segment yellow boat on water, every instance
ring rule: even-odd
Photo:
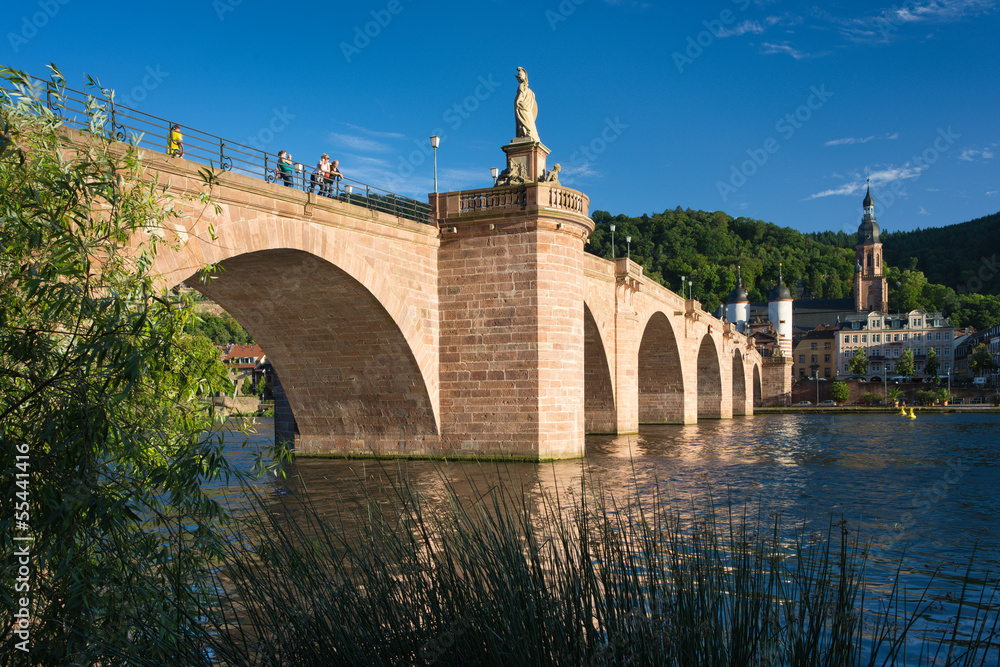
[[[909,414],[906,416],[910,419],[916,419],[916,417],[913,406],[912,408],[911,406]]]

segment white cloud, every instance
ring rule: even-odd
[[[382,142],[355,135],[339,133],[330,133],[327,138],[337,145],[346,149],[356,151],[384,153],[392,151],[390,146]]]
[[[920,206],[918,213],[920,215],[924,215],[928,216],[931,214],[922,206]]]
[[[398,139],[402,139],[406,136],[400,133],[380,131],[373,130],[349,123],[345,122],[342,124],[351,130],[372,136],[381,138]]]
[[[810,200],[824,197],[840,195],[847,196],[858,194],[866,188],[869,181],[872,187],[876,187],[894,182],[918,178],[927,165],[913,167],[908,164],[899,167],[890,166],[870,173],[867,180],[859,173],[854,174],[847,183],[811,195],[805,199]],[[905,197],[905,193],[899,192],[896,196]]]
[[[864,144],[874,139],[889,140],[893,140],[898,138],[899,134],[898,132],[894,133],[881,135],[874,135],[866,137],[850,137],[832,140],[825,143],[824,146],[850,145],[857,144]]]
[[[849,145],[866,143],[876,137],[870,135],[869,137],[861,138],[851,137],[838,139],[825,142],[823,146]]]
[[[831,196],[840,195],[854,195],[861,189],[862,185],[860,182],[851,182],[832,189],[825,190],[811,195],[807,198],[809,200]]]
[[[762,44],[763,54],[767,55],[776,54],[785,54],[790,56],[797,60],[800,59],[811,57],[811,55],[798,50],[791,46],[786,42],[782,44],[777,44],[766,42]]]
[[[959,155],[959,159],[965,161],[990,160],[994,157],[993,148],[988,146],[982,149],[972,148],[963,149],[962,153]]]
[[[737,36],[749,33],[752,34],[760,34],[765,32],[765,28],[761,26],[757,21],[746,20],[730,29],[723,29],[717,33],[717,37],[722,38]]]

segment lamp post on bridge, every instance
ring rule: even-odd
[[[495,167],[494,167],[490,169],[491,175],[492,179],[493,177],[494,183],[494,187],[496,187],[496,185],[499,173],[499,169]]]
[[[614,260],[616,257],[614,235],[616,228],[616,224],[611,224],[610,229],[612,236],[612,259]]]
[[[433,149],[434,173],[434,193],[437,194],[438,193],[437,170],[437,161],[436,157],[437,151],[440,141],[440,137],[436,135],[430,137],[430,141]]]
[[[627,259],[631,260],[630,259],[630,246],[631,236],[627,236],[626,238],[627,244]]]

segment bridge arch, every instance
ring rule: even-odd
[[[208,282],[191,281],[194,287],[218,303],[242,323],[270,357],[294,415],[298,431],[297,446],[300,452],[364,450],[376,453],[412,447],[438,435],[438,423],[416,359],[401,330],[371,292],[344,271],[325,260],[298,250],[277,249],[248,253],[224,260]]]
[[[753,376],[752,380],[753,388],[753,408],[763,407],[762,387],[761,370],[760,365],[755,363],[753,366]]]
[[[611,368],[609,362],[604,339],[596,320],[588,305],[584,303],[584,363],[585,429],[586,433],[617,433],[617,414]]]
[[[638,353],[638,423],[685,423],[685,381],[680,351],[675,331],[669,318],[661,311],[655,311],[648,319],[643,330]]]
[[[698,419],[719,419],[723,417],[723,388],[720,355],[716,342],[712,335],[706,333],[703,337],[698,350],[697,365],[697,391]]]
[[[278,210],[257,207],[236,187],[219,192],[220,211],[205,213],[200,205],[186,204],[175,230],[176,249],[162,247],[151,270],[169,287],[184,281],[218,302],[249,330],[271,358],[296,418],[299,435],[295,445],[300,452],[429,453],[439,447],[440,423],[438,361],[438,323],[435,250],[436,229],[414,223],[389,227],[363,218],[367,211],[356,212],[357,207],[336,202],[315,207],[312,220],[294,219]],[[205,284],[196,280],[201,269],[214,264],[220,267]],[[279,209],[287,203],[274,199],[269,204]],[[246,177],[227,175],[237,185]]]
[[[732,367],[733,389],[733,416],[745,415],[747,411],[746,375],[742,352],[738,348],[733,351]]]

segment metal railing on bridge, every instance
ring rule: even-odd
[[[93,129],[95,119],[101,131],[115,141],[124,142],[170,154],[170,130],[176,123],[183,138],[183,158],[214,168],[262,179],[270,183],[282,182],[286,186],[422,223],[433,224],[428,203],[403,196],[345,177],[324,180],[321,176],[313,177],[313,169],[301,163],[292,163],[291,173],[283,177],[279,174],[278,158],[262,150],[119,104],[110,90],[89,79],[84,91],[69,88],[59,77],[48,81],[8,71],[10,78],[0,77],[0,93],[12,101],[27,96],[43,104],[67,126],[85,130]]]

